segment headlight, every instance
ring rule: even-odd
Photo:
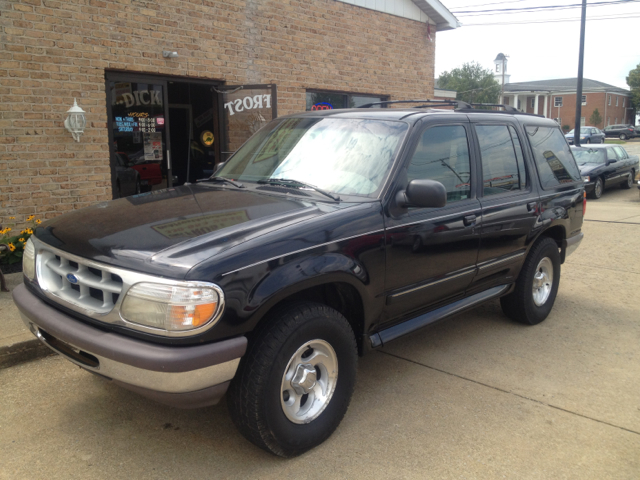
[[[581,137],[580,136],[581,140],[585,140],[586,137]]]
[[[172,285],[148,283],[139,283],[130,288],[125,297],[121,310],[121,317],[130,322],[169,331],[186,331],[202,327],[218,316],[216,315],[222,307],[222,291],[212,285],[176,286]]]
[[[34,280],[35,274],[35,248],[33,242],[29,237],[25,246],[23,253],[23,274],[30,280]]]
[[[590,177],[588,176],[582,176],[582,180],[585,182],[590,182]]]

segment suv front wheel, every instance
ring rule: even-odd
[[[338,312],[322,304],[304,303],[281,308],[273,313],[262,328],[257,329],[228,392],[228,406],[232,419],[242,434],[254,444],[279,456],[290,457],[298,455],[318,445],[328,438],[338,426],[347,410],[355,384],[357,361],[357,348],[354,334],[348,321]]]
[[[535,325],[546,319],[552,308],[557,294],[560,278],[560,257],[558,246],[554,240],[544,236],[532,248],[524,264],[517,280],[515,290],[511,293],[501,298],[501,306],[505,314],[513,320],[530,325]]]

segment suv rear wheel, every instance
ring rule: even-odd
[[[501,306],[505,314],[513,320],[530,325],[535,325],[546,319],[552,308],[557,294],[560,278],[560,256],[556,242],[552,238],[542,237],[532,248],[524,264],[517,280],[515,290],[510,294],[501,298]]]
[[[298,455],[320,444],[332,434],[346,413],[355,384],[357,361],[357,348],[354,334],[347,320],[338,312],[324,305],[312,303],[305,303],[285,307],[274,312],[263,327],[257,330],[228,392],[228,406],[232,419],[242,434],[254,444],[279,456],[289,457]]]

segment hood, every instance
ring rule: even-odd
[[[603,166],[602,164],[594,163],[586,163],[582,165],[577,165],[579,166],[579,170],[581,175],[587,175]]]
[[[254,237],[340,209],[340,205],[279,196],[266,195],[246,189],[234,190],[209,185],[205,186],[192,185],[156,191],[101,203],[54,218],[36,229],[35,236],[49,245],[82,257],[130,269],[177,278],[184,277],[204,249],[209,257]]]

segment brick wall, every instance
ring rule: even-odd
[[[0,224],[15,216],[20,225],[30,213],[46,219],[111,197],[105,85],[105,69],[222,80],[231,84],[274,83],[278,85],[278,111],[280,115],[304,110],[306,88],[389,95],[394,99],[430,97],[433,93],[435,43],[429,41],[426,24],[330,0],[289,1],[247,0],[167,0],[160,2],[133,0],[0,0]],[[76,143],[62,125],[75,96],[87,115],[87,127],[80,143]],[[163,59],[162,50],[178,51],[179,58]]]
[[[595,126],[602,129],[609,124],[614,124],[617,117],[619,123],[633,123],[627,110],[629,98],[623,95],[611,94],[606,94],[603,92],[589,92],[587,91],[582,94],[586,96],[586,104],[581,107],[581,116],[585,118],[585,124],[591,126]],[[547,116],[550,118],[561,118],[561,126],[568,125],[573,129],[575,125],[576,94],[558,93],[548,96]],[[534,108],[531,107],[531,102],[535,97],[532,95],[528,96],[520,95],[519,100],[527,103],[522,105],[523,109],[528,113],[534,113]],[[603,121],[596,125],[591,125],[593,124],[589,121],[596,107]],[[538,99],[538,114],[544,115],[544,95],[540,95]],[[555,97],[562,97],[562,107],[558,108],[553,106]],[[612,97],[611,106],[608,105],[608,96]],[[616,97],[618,97],[618,107],[616,107]],[[625,99],[623,108],[623,98]],[[624,120],[626,114],[627,120]]]

